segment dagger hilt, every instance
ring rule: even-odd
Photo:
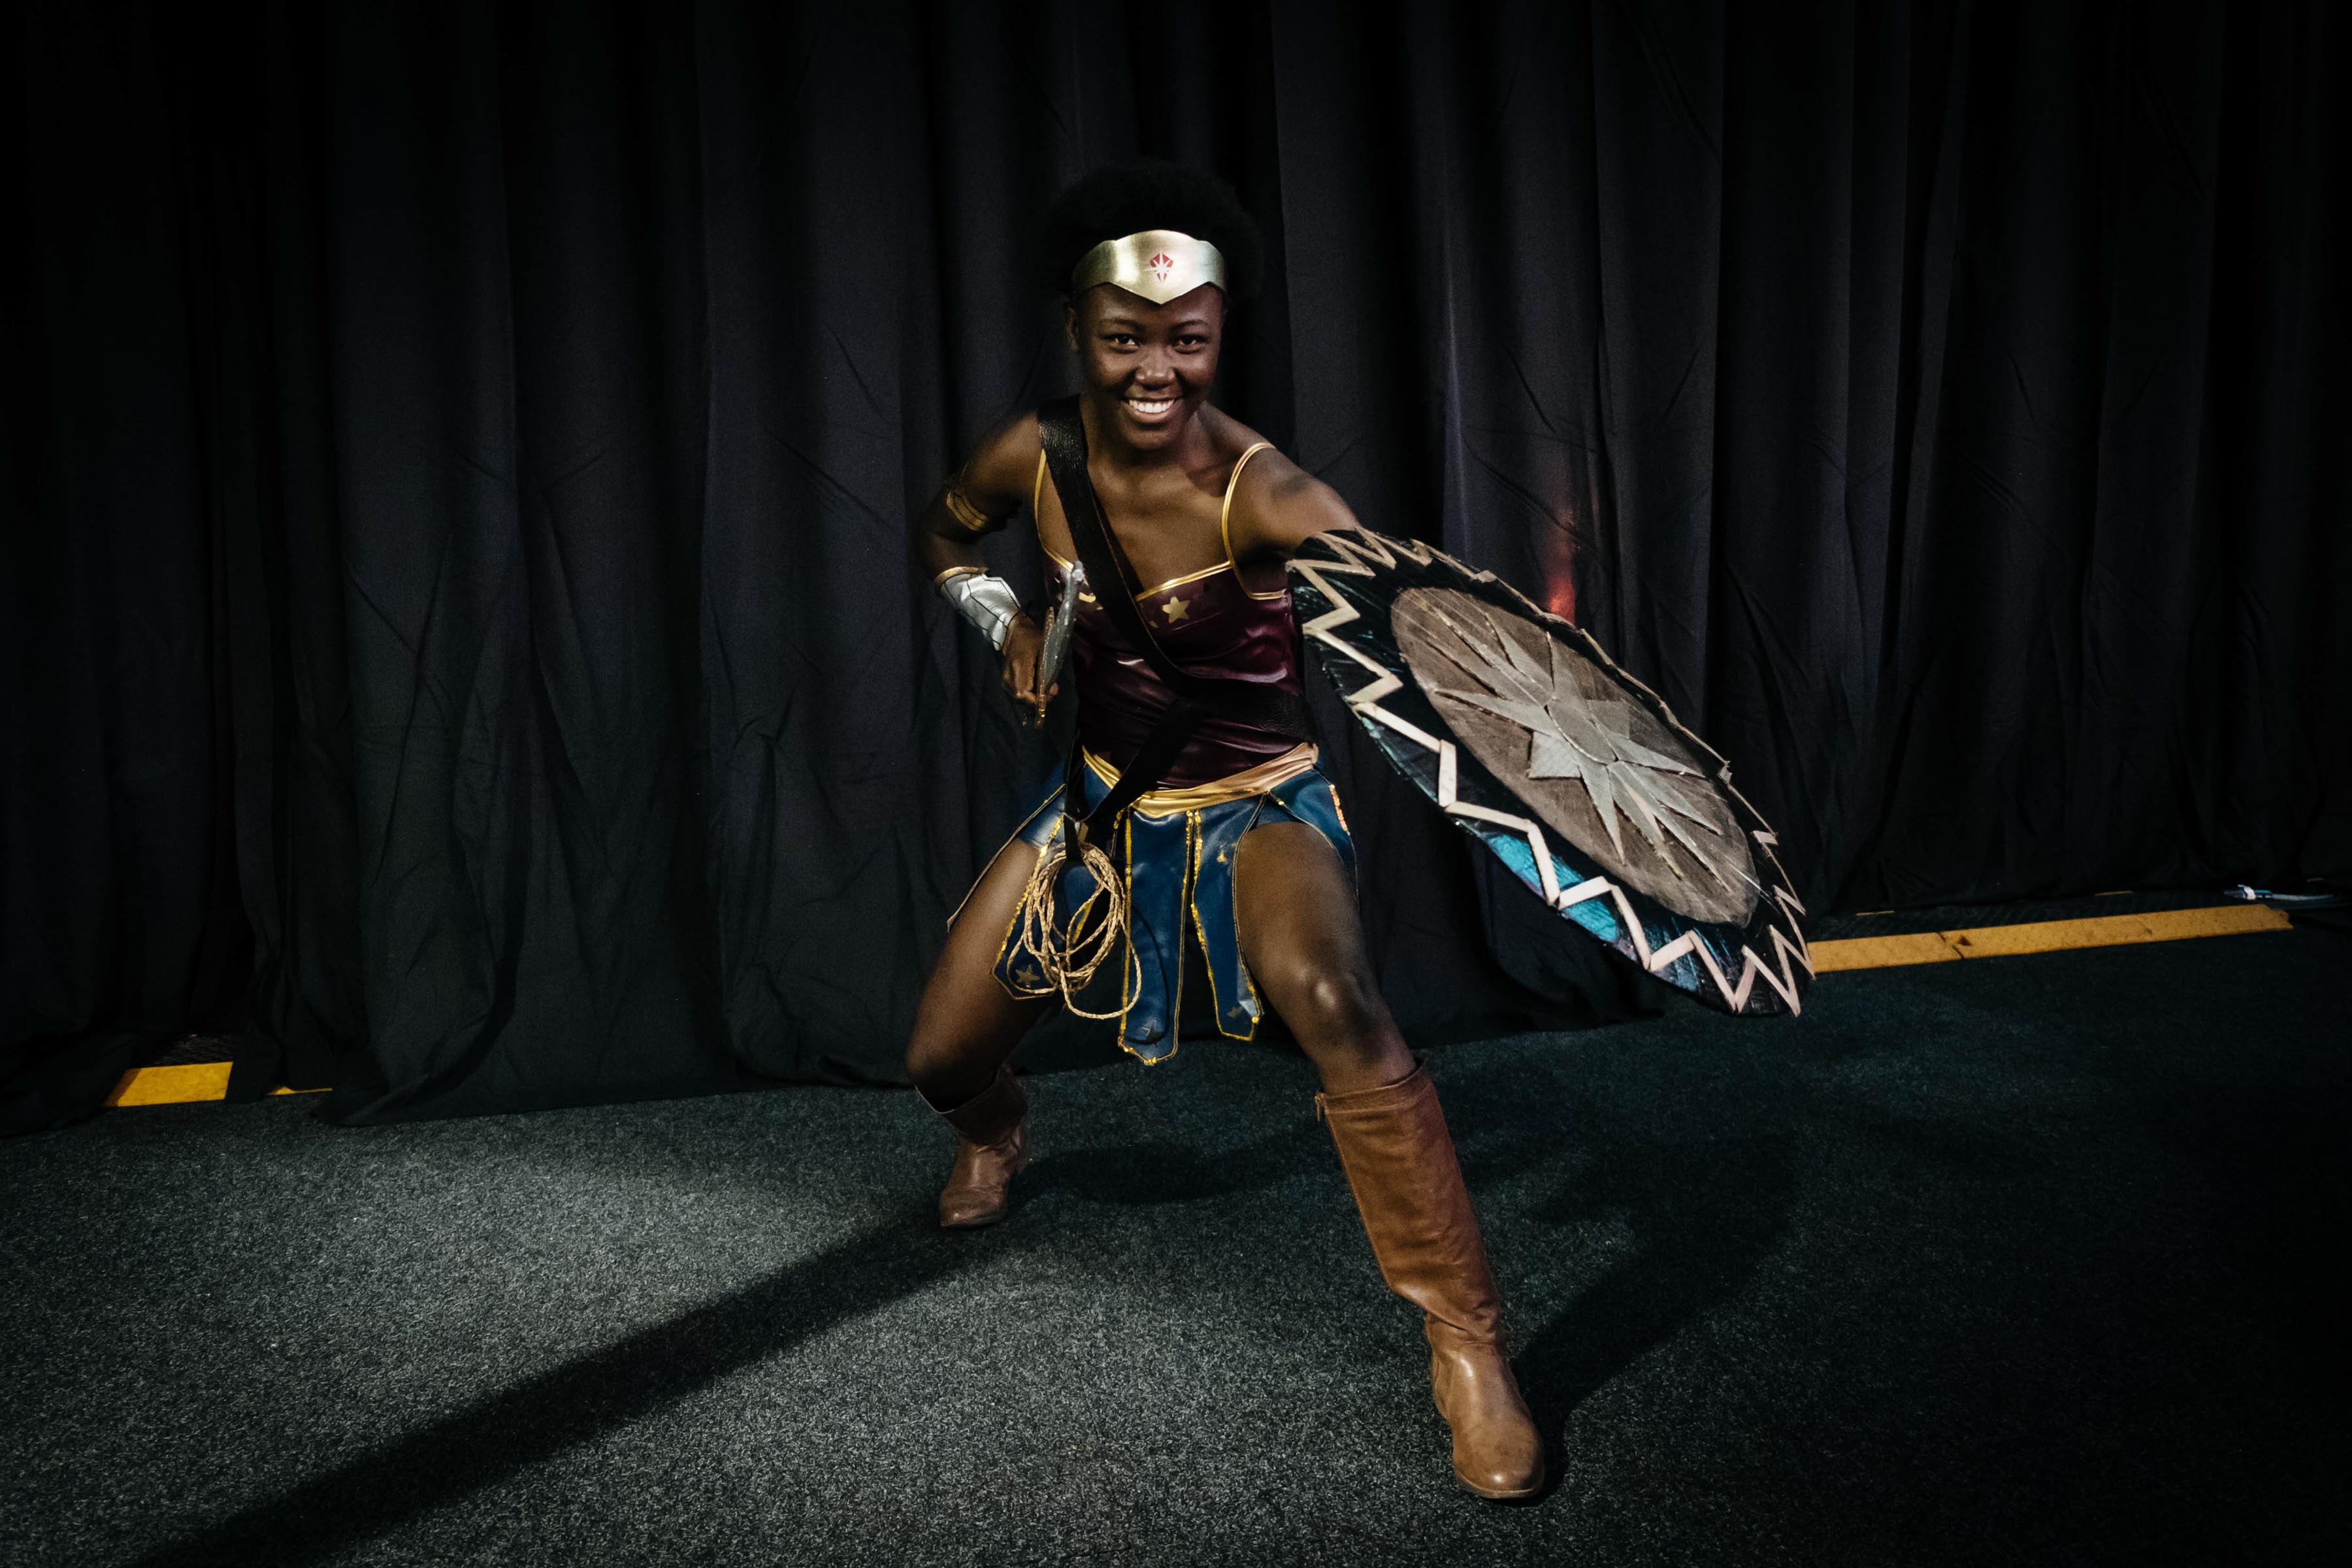
[[[1074,563],[1067,570],[1057,603],[1048,614],[1040,661],[1037,689],[1041,697],[1057,682],[1067,659],[1080,599],[1087,584],[1084,565]]]

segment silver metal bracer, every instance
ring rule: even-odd
[[[1010,584],[999,576],[974,569],[963,569],[941,575],[936,590],[952,604],[961,616],[982,632],[993,647],[1002,651],[1012,624],[1021,612],[1020,600]]]

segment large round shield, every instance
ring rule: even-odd
[[[1675,718],[1659,698],[1615,667],[1587,634],[1500,582],[1425,545],[1349,528],[1312,537],[1290,560],[1293,596],[1306,637],[1341,696],[1391,763],[1554,909],[1635,964],[1706,1004],[1735,1014],[1797,1013],[1811,973],[1797,900],[1775,857],[1773,833],[1731,785],[1729,765]]]

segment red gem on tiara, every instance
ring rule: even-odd
[[[1164,253],[1155,253],[1150,259],[1148,265],[1151,268],[1156,280],[1162,282],[1167,281],[1173,265],[1173,258]]]

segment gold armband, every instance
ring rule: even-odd
[[[961,526],[974,533],[985,532],[997,526],[1003,520],[992,519],[982,511],[962,494],[957,482],[951,481],[943,489],[942,499],[949,512]]]

